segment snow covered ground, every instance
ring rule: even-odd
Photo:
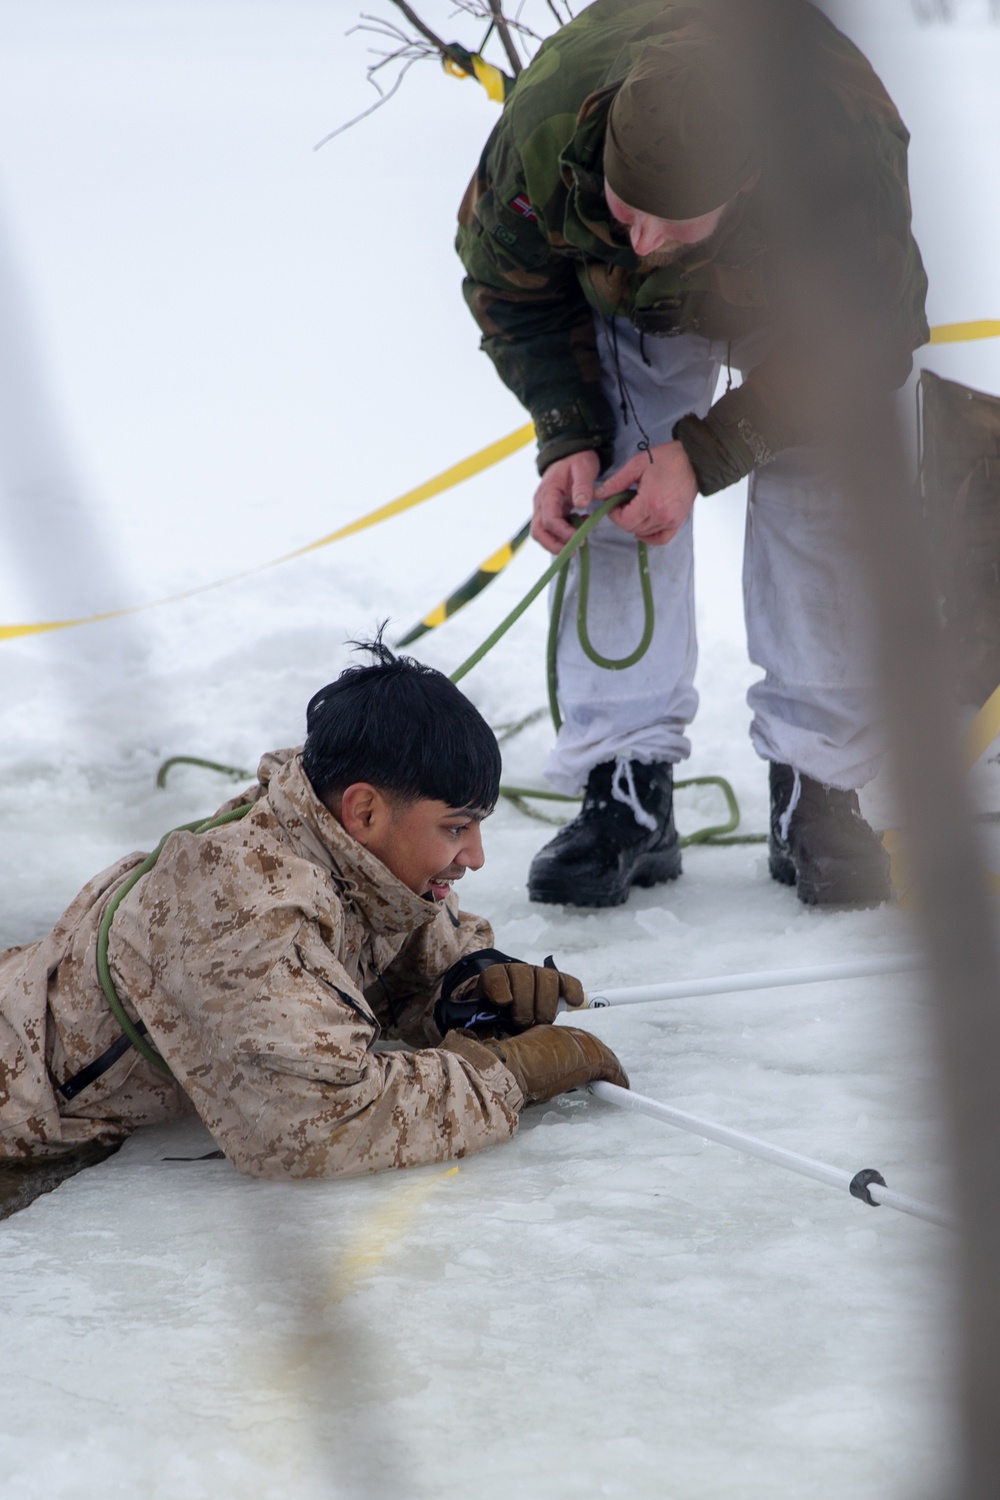
[[[529,1113],[514,1144],[453,1168],[346,1183],[254,1184],[219,1162],[164,1162],[212,1149],[198,1130],[150,1132],[0,1227],[0,1472],[5,1500],[122,1496],[366,1500],[610,1496],[707,1500],[859,1500],[933,1494],[948,1448],[945,1235],[660,1126],[575,1097]],[[386,109],[315,154],[312,143],[368,103],[353,0],[0,0],[0,505],[7,552],[0,566],[0,623],[64,618],[141,602],[271,559],[387,500],[524,422],[477,349],[450,248],[452,216],[495,111],[479,88],[418,67]],[[37,937],[94,871],[229,795],[217,776],[183,769],[159,792],[153,774],[165,755],[188,752],[252,766],[261,750],[301,740],[305,700],[348,661],[347,641],[389,615],[400,634],[521,524],[534,478],[528,452],[386,526],[187,603],[52,635],[0,642],[0,944]],[[595,1013],[587,1021],[619,1051],[638,1089],[850,1169],[876,1165],[899,1190],[943,1198],[924,995],[901,978]],[[683,880],[602,915],[532,908],[523,876],[546,831],[503,806],[488,825],[488,865],[466,883],[466,905],[492,915],[501,947],[538,958],[552,951],[591,986],[801,964],[905,949],[911,938],[905,913],[810,913],[768,879],[761,849],[690,850]],[[992,257],[1000,212],[985,187],[998,133],[1000,34],[971,3],[954,29],[916,27],[903,0],[857,0],[849,14],[911,126],[917,229],[930,273],[932,323],[1000,316]],[[765,826],[766,776],[748,747],[739,580],[742,496],[733,493],[698,505],[702,701],[690,771],[730,777],[752,830]],[[496,724],[543,704],[543,613],[536,610],[463,685]],[[486,597],[420,645],[427,660],[453,668],[537,577],[542,559],[527,547]],[[937,373],[1000,392],[997,343],[925,350]],[[550,731],[540,723],[509,745],[508,778],[537,782]],[[709,793],[680,799],[683,827],[714,815]]]

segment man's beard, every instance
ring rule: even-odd
[[[659,249],[639,258],[638,263],[638,269],[643,273],[667,266],[678,260],[684,252],[696,248],[697,244],[704,244],[705,240],[694,244],[670,241]]]
[[[718,223],[711,233],[700,240],[691,242],[668,241],[657,250],[639,258],[638,266],[639,272],[649,272],[672,264],[680,259],[686,254],[700,251],[711,242],[717,240],[723,230],[728,230],[737,202],[736,198],[727,205]]]

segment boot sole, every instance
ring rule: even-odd
[[[796,886],[798,898],[804,905],[861,909],[874,909],[889,900],[892,891],[886,883],[866,883],[860,878],[853,878],[848,874],[838,880],[824,883],[800,879]]]
[[[682,872],[680,845],[676,844],[666,849],[649,852],[638,859],[625,885],[589,890],[578,883],[571,890],[564,884],[528,881],[529,901],[541,904],[557,904],[578,907],[606,908],[626,904],[632,886],[648,888],[677,879]]]
[[[797,881],[797,876],[794,864],[790,856],[772,848],[769,852],[769,872],[772,879],[784,885],[789,886],[795,885]]]
[[[799,877],[791,856],[772,848],[769,853],[769,873],[774,880],[786,886],[794,886],[799,900],[808,906],[831,906],[860,909],[873,909],[891,898],[891,888],[887,876],[883,879],[848,869],[836,873],[826,881]]]

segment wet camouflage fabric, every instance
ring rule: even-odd
[[[464,953],[493,945],[487,922],[459,911],[455,894],[435,905],[412,893],[342,829],[311,790],[296,751],[264,756],[256,786],[221,810],[250,800],[254,807],[243,819],[201,835],[179,832],[169,838],[156,865],[124,899],[114,919],[108,956],[119,993],[133,1019],[142,1021],[176,1077],[168,1080],[129,1048],[111,1068],[69,1102],[57,1090],[121,1036],[96,977],[96,935],[105,906],[122,878],[145,857],[129,855],[88,883],[46,939],[0,954],[0,1159],[54,1155],[88,1141],[121,1141],[133,1127],[198,1113],[237,1168],[257,1176],[338,1176],[459,1157],[511,1137],[523,1099],[510,1073],[485,1048],[443,1049],[431,1015],[443,973]],[[400,1038],[420,1051],[375,1051],[382,1034]]]
[[[500,377],[531,412],[539,436],[539,468],[572,452],[594,447],[608,462],[617,419],[602,392],[593,309],[605,318],[626,317],[649,337],[689,332],[730,343],[762,328],[780,329],[786,283],[768,195],[766,163],[759,185],[742,197],[714,237],[665,267],[643,272],[623,229],[612,220],[603,194],[603,151],[608,111],[618,87],[649,41],[682,45],[705,30],[699,7],[676,0],[599,0],[546,42],[519,80],[488,142],[460,209],[457,247],[467,272],[463,291]],[[879,351],[877,380],[890,389],[907,379],[913,350],[929,337],[923,308],[927,282],[911,229],[906,157],[909,136],[885,90],[862,54],[812,7],[804,6],[805,24],[829,86],[793,103],[802,117],[800,172],[823,220],[815,238],[838,269],[839,293]],[[773,452],[811,439],[793,398],[802,384],[803,355],[780,340],[764,362],[714,406],[706,422],[726,483],[766,461]]]

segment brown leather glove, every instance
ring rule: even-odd
[[[541,1024],[511,1038],[482,1040],[481,1045],[497,1056],[514,1076],[527,1103],[542,1102],[592,1081],[605,1080],[628,1089],[628,1078],[614,1053],[594,1035],[579,1028]]]
[[[585,1003],[585,994],[581,983],[577,978],[553,968],[513,961],[493,964],[475,979],[460,997],[464,999],[478,997],[509,1011],[511,1029],[519,1032],[539,1024],[551,1024],[555,1020],[560,999],[570,1008],[581,1008]]]

